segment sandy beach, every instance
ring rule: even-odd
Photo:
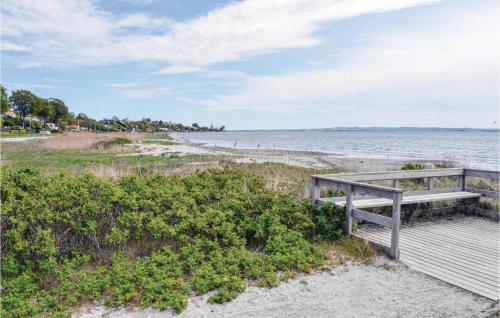
[[[190,142],[180,134],[176,133],[169,133],[175,143],[174,145],[148,144],[134,144],[138,151],[128,155],[148,155],[159,156],[169,154],[176,154],[181,156],[190,155],[199,155],[219,157],[224,157],[237,163],[282,163],[301,167],[318,169],[331,168],[340,168],[347,171],[377,171],[398,170],[408,160],[344,157],[320,152],[258,149],[236,149],[217,147],[210,147]],[[426,160],[414,160],[414,162],[418,162],[430,167],[440,161]]]
[[[139,308],[131,307],[109,308],[102,305],[84,306],[74,313],[74,317],[80,318],[103,317],[115,318],[122,317],[131,318],[142,317],[159,318],[176,317],[181,318],[212,317],[343,317],[492,317],[498,315],[498,302],[492,301],[410,269],[398,262],[393,261],[385,256],[379,256],[370,264],[349,263],[327,270],[308,275],[300,274],[293,279],[275,288],[262,288],[251,286],[233,301],[222,305],[208,303],[207,300],[211,293],[191,298],[188,308],[178,315],[171,310],[161,311],[150,308]]]

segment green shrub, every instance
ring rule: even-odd
[[[189,293],[193,291],[200,294],[213,290],[219,290],[208,301],[219,303],[232,300],[245,289],[247,279],[258,280],[261,285],[276,286],[281,281],[279,273],[297,271],[308,271],[322,264],[326,256],[312,241],[337,240],[343,235],[344,212],[329,205],[315,207],[308,201],[298,201],[292,196],[268,190],[262,178],[236,170],[212,170],[185,177],[153,175],[147,177],[127,176],[116,181],[101,179],[92,174],[44,176],[36,169],[28,167],[15,170],[2,170],[0,196],[2,202],[1,219],[1,286],[2,317],[55,316],[68,315],[72,306],[85,301],[102,300],[110,306],[132,303],[161,309],[170,308],[180,311],[187,306]]]
[[[115,145],[120,145],[129,144],[133,142],[130,139],[122,137],[117,137],[110,140],[101,141],[97,143],[96,142],[96,147],[101,148],[99,147],[108,148]]]
[[[425,169],[425,166],[422,164],[418,163],[406,162],[401,168],[401,170],[421,170]]]

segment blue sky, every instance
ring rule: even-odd
[[[497,1],[372,0],[359,1],[323,0],[250,0],[235,2],[222,1],[126,0],[3,0],[2,5],[2,84],[10,90],[29,89],[41,96],[63,98],[74,113],[83,112],[95,118],[116,116],[137,119],[148,117],[189,124],[193,122],[226,126],[230,129],[313,128],[348,126],[371,126],[464,127],[497,128],[499,113],[499,29]]]

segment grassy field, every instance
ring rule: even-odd
[[[175,153],[171,153],[163,156],[137,155],[129,155],[137,151],[133,145],[139,143],[167,145],[177,144],[165,133],[139,134],[116,133],[102,134],[84,134],[60,135],[41,140],[35,140],[19,143],[10,143],[6,142],[1,144],[1,158],[2,166],[8,169],[21,167],[28,164],[40,170],[43,175],[53,175],[61,172],[78,173],[90,172],[105,178],[116,178],[127,175],[139,175],[144,176],[156,173],[168,175],[190,175],[198,171],[215,168],[228,169],[237,169],[249,172],[264,177],[270,189],[296,194],[299,197],[307,197],[309,193],[310,175],[318,173],[334,173],[342,171],[337,168],[318,170],[278,163],[234,163],[229,157],[219,156],[187,155],[181,156]]]

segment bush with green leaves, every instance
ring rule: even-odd
[[[258,280],[260,285],[275,286],[292,271],[309,271],[323,263],[325,256],[314,242],[339,239],[343,235],[344,213],[330,205],[315,207],[308,201],[299,201],[294,197],[268,190],[263,179],[237,170],[210,170],[186,177],[155,175],[146,177],[128,176],[115,181],[99,178],[91,174],[44,176],[35,168],[27,167],[16,170],[2,171],[1,180],[1,245],[1,301],[3,317],[55,316],[70,316],[71,307],[83,302],[101,300],[110,306],[129,303],[162,309],[171,308],[180,311],[186,308],[190,292],[202,294],[212,290],[218,290],[208,301],[219,303],[230,301],[246,289],[246,279]]]

